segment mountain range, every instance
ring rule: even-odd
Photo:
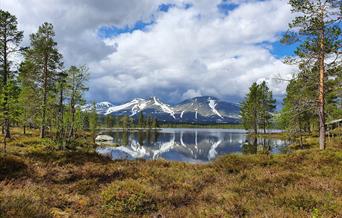
[[[156,97],[152,97],[147,99],[137,98],[123,104],[115,105],[109,102],[100,102],[96,104],[96,110],[98,114],[103,115],[121,116],[126,115],[137,118],[138,114],[142,113],[146,116],[150,116],[155,117],[158,121],[163,122],[186,123],[240,123],[240,108],[238,104],[222,101],[217,98],[209,96],[203,96],[201,97],[197,97],[185,100],[177,104],[171,105],[165,103]],[[81,111],[91,111],[93,106],[91,104],[87,104],[81,107]]]

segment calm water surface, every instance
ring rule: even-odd
[[[260,152],[267,153],[278,153],[285,152],[287,146],[291,142],[278,139],[260,139],[248,138],[246,131],[239,129],[168,129],[170,128],[157,131],[148,131],[140,130],[132,131],[114,130],[110,132],[103,132],[100,134],[113,137],[112,141],[98,143],[102,145],[97,150],[98,153],[111,157],[113,160],[118,159],[158,159],[160,158],[170,160],[188,162],[208,162],[222,155],[230,153],[253,154]],[[121,147],[113,147],[114,144],[119,144]],[[277,133],[277,130],[272,131]]]

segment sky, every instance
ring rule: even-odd
[[[64,58],[65,67],[72,65],[80,66],[84,64],[88,66],[90,75],[88,85],[90,89],[85,97],[89,101],[110,101],[114,103],[125,102],[137,97],[145,98],[156,96],[169,103],[176,103],[188,98],[207,95],[238,103],[244,96],[253,82],[267,81],[275,96],[279,99],[285,94],[286,83],[278,78],[290,79],[297,67],[283,64],[284,57],[293,54],[294,47],[282,45],[279,41],[282,35],[288,28],[288,24],[293,17],[286,0],[118,0],[0,0],[0,8],[8,11],[18,17],[19,27],[26,34],[22,45],[29,45],[29,35],[35,32],[43,22],[49,22],[54,25],[58,47]]]

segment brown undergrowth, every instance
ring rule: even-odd
[[[104,157],[99,156],[89,147],[78,148],[71,151],[59,151],[51,140],[41,140],[33,134],[29,136],[24,136],[17,133],[9,143],[7,155],[1,154],[0,163],[0,217],[135,217],[144,216],[148,217],[160,215],[167,217],[339,217],[342,213],[342,152],[340,148],[331,146],[326,150],[308,149],[284,155],[225,155],[212,163],[199,165],[159,160],[155,161],[112,161]]]

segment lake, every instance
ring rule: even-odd
[[[114,160],[119,159],[126,159],[130,160],[137,159],[163,159],[177,161],[197,163],[210,161],[222,155],[232,153],[248,154],[265,153],[280,153],[285,152],[287,147],[291,142],[279,139],[249,138],[245,130],[237,129],[174,129],[168,128],[156,131],[138,130],[131,131],[115,130],[105,132],[101,132],[101,135],[106,135],[111,136],[114,140],[103,142],[97,142],[101,146],[96,149],[98,153],[108,156]],[[272,132],[279,132],[279,130],[272,130]],[[119,144],[121,147],[112,147]]]

